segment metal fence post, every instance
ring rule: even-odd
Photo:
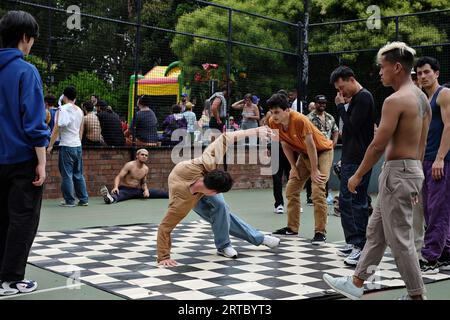
[[[137,98],[138,90],[138,81],[139,67],[140,69],[139,62],[139,54],[141,38],[141,10],[142,4],[141,0],[135,0],[137,20],[136,33],[135,47],[134,62],[134,97],[133,101],[134,101],[133,107],[134,111],[133,116],[136,114],[137,104],[138,96]],[[135,130],[133,130],[133,142],[134,150],[132,147],[131,155],[132,159],[134,158],[135,140],[136,138],[134,134]],[[128,125],[134,125],[133,121]]]
[[[310,0],[304,0],[304,18],[303,27],[301,30],[301,61],[300,66],[301,66],[299,82],[299,86],[297,98],[297,110],[303,111],[304,105],[307,99],[308,76],[309,70],[309,38],[309,18]],[[301,106],[301,108],[298,107]]]
[[[399,16],[396,16],[395,19],[395,40],[398,41],[399,39]]]

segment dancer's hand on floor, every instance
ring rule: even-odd
[[[168,258],[170,259],[161,260],[158,264],[158,266],[171,267],[173,267],[177,265],[177,262],[175,260]]]

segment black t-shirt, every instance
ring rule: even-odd
[[[102,111],[97,114],[100,123],[102,135],[106,144],[112,146],[121,146],[125,145],[125,139],[122,131],[122,127],[121,122],[119,116],[115,113],[107,111]]]
[[[372,142],[374,135],[375,113],[375,106],[372,94],[364,88],[352,97],[352,99],[346,112],[343,104],[338,105],[338,115],[343,120],[342,145],[342,164],[361,164],[368,146]]]
[[[132,134],[135,134],[136,138],[144,142],[158,142],[157,123],[157,119],[155,114],[151,109],[146,111],[138,111],[135,116],[130,130]],[[136,132],[134,132],[134,127],[135,129]]]

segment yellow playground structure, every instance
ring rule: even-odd
[[[180,97],[183,90],[184,75],[180,61],[176,61],[167,66],[156,66],[144,75],[138,75],[137,88],[137,95],[166,96],[176,96],[176,102],[180,101]],[[129,99],[128,106],[128,124],[130,124],[133,118],[135,106],[134,107],[135,79],[135,74],[130,77]]]

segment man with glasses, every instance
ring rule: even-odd
[[[155,189],[149,189],[147,185],[147,177],[149,169],[146,164],[148,160],[148,151],[145,149],[139,149],[136,154],[136,160],[126,163],[114,180],[114,186],[110,193],[105,185],[102,186],[100,190],[106,204],[111,204],[130,199],[145,198],[168,198],[168,194],[166,191]]]

